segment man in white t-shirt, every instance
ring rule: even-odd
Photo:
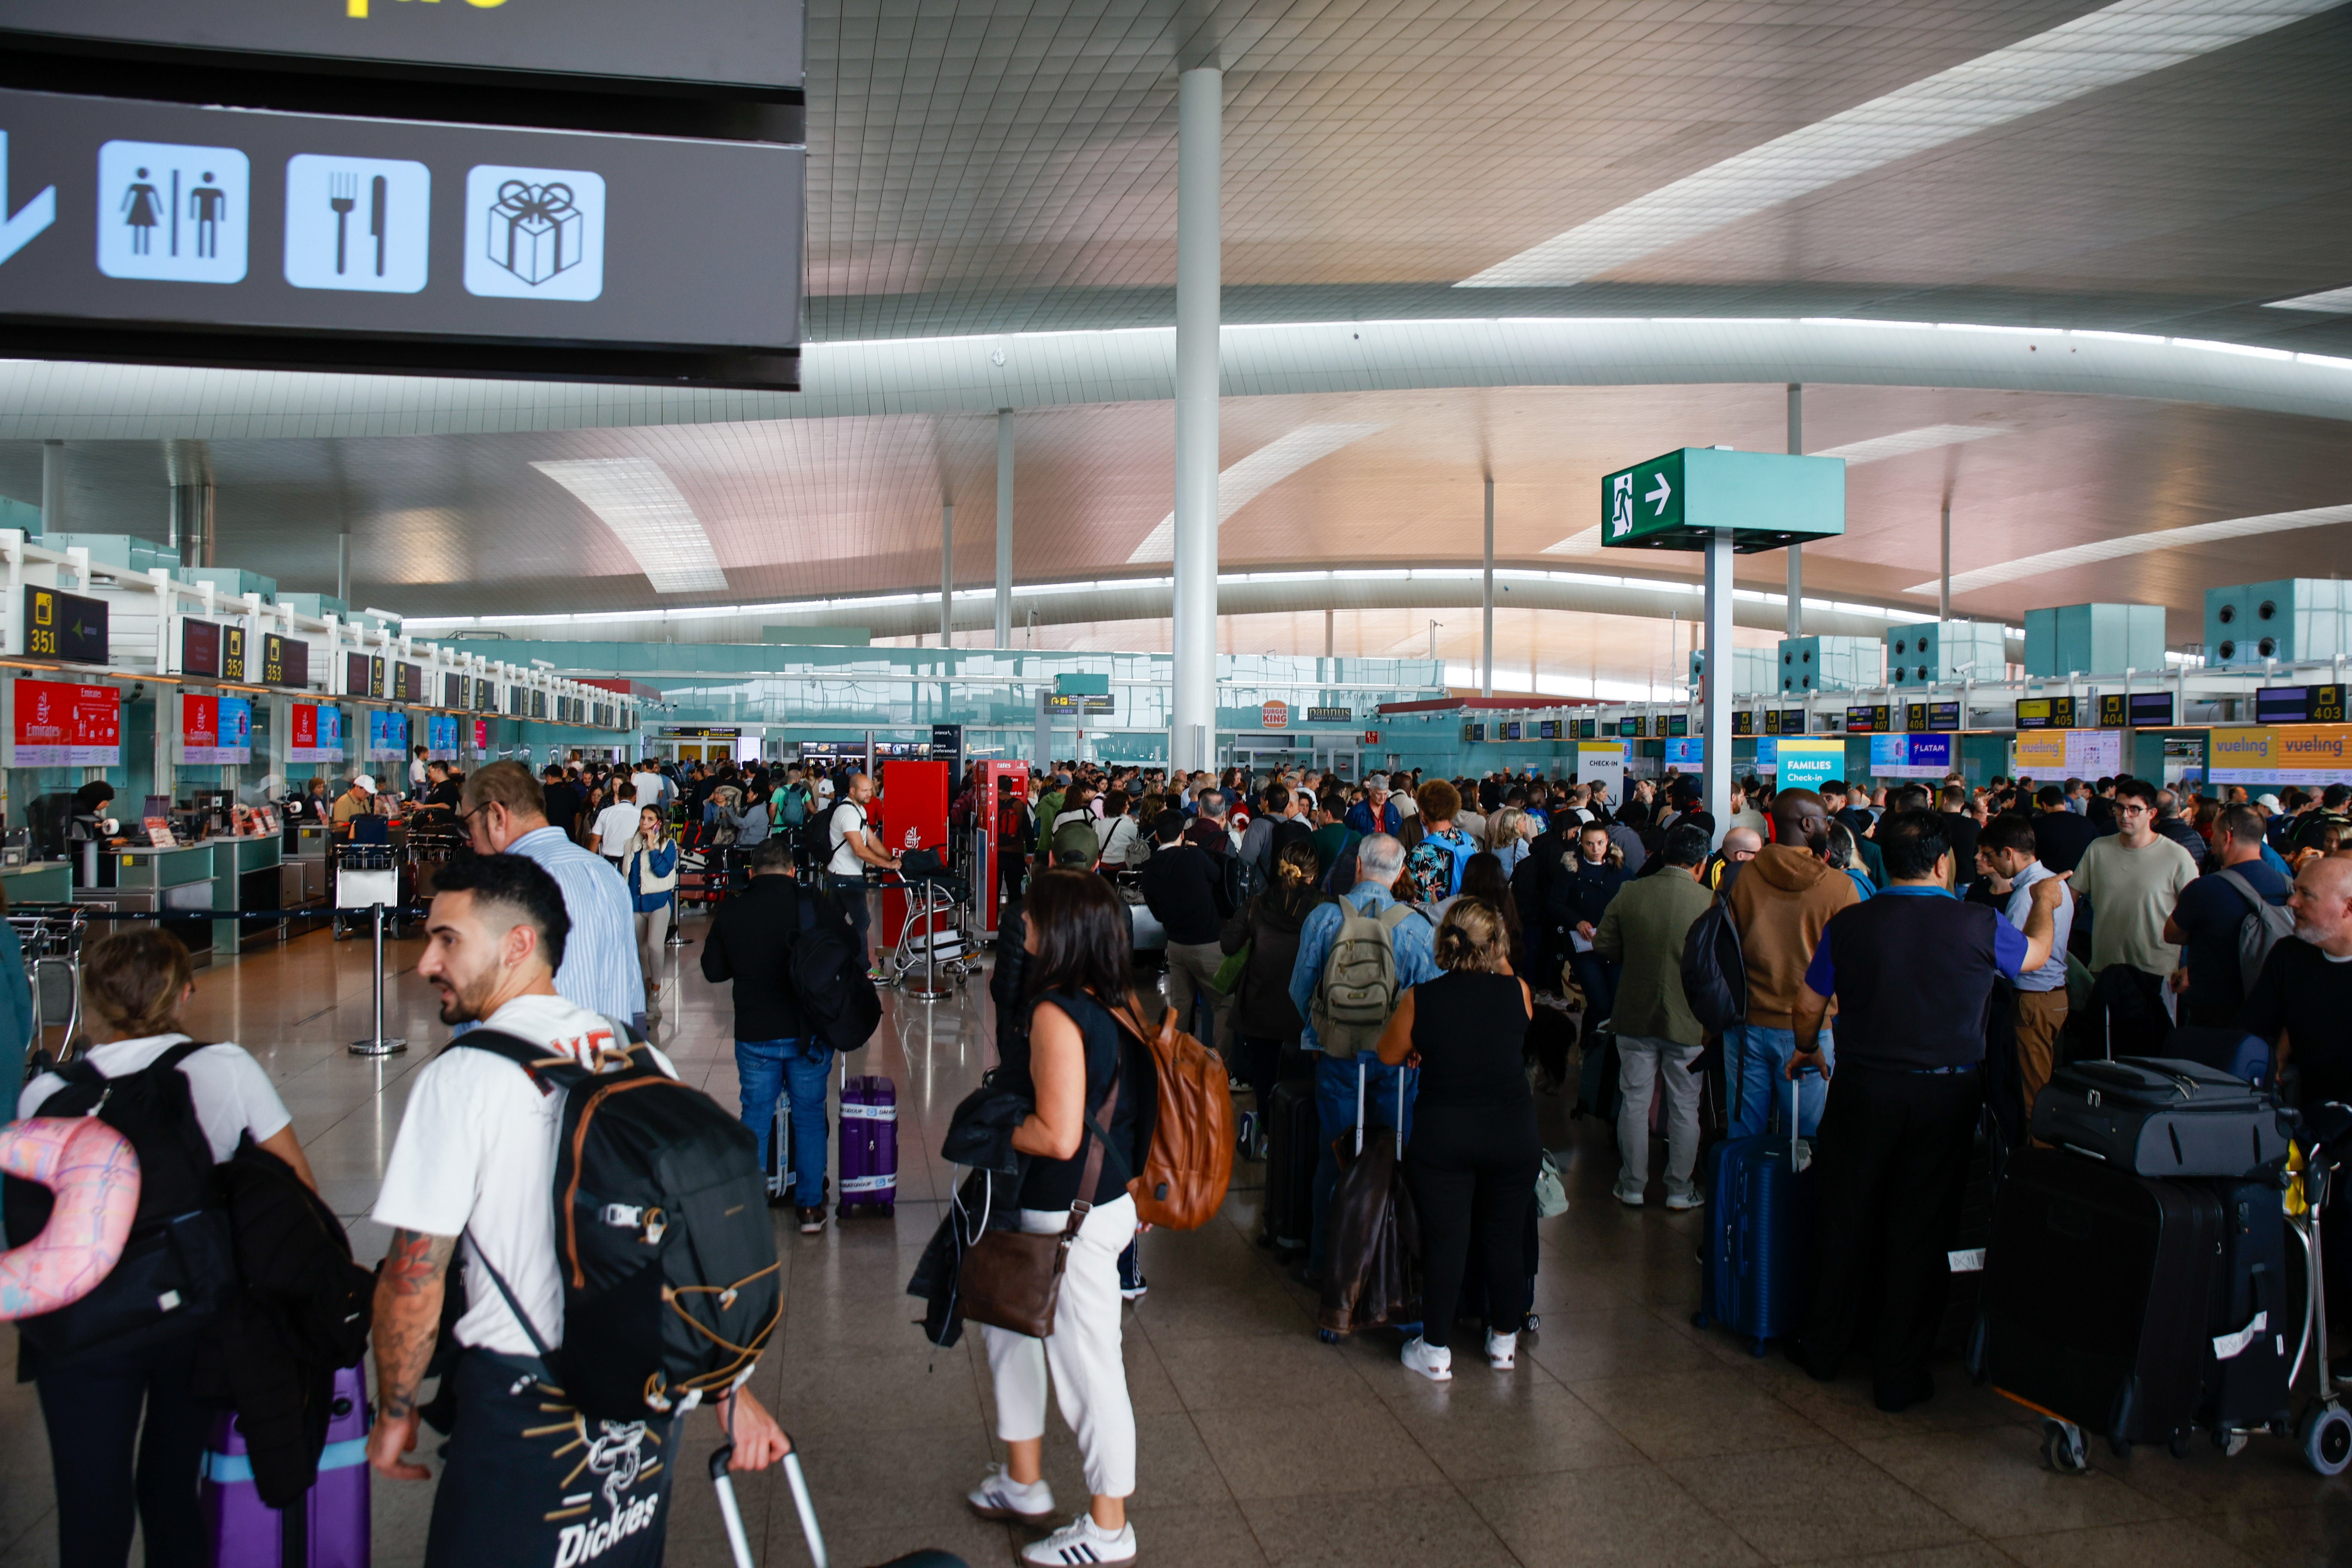
[[[888,853],[870,822],[869,808],[875,788],[869,776],[862,773],[851,775],[846,796],[831,808],[827,831],[832,851],[825,867],[826,884],[837,893],[856,928],[861,947],[867,950],[870,921],[866,877],[866,867],[896,871],[901,861]]]
[[[635,799],[640,807],[650,805],[660,806],[675,795],[675,791],[668,779],[648,763],[639,763],[628,781],[635,791]]]
[[[404,1458],[417,1444],[420,1387],[434,1350],[448,1267],[463,1238],[466,1310],[452,1330],[460,1354],[445,1377],[457,1411],[425,1542],[425,1568],[467,1563],[585,1562],[577,1532],[610,1542],[594,1557],[598,1568],[655,1568],[662,1560],[674,1464],[650,1465],[653,1455],[680,1455],[674,1423],[590,1422],[564,1405],[535,1343],[562,1344],[564,1310],[551,1199],[563,1105],[508,1058],[454,1044],[415,1072],[373,1217],[394,1233],[375,1292],[373,1336],[380,1408],[367,1444],[370,1464],[392,1479],[427,1479],[428,1469]],[[453,864],[440,877],[417,973],[436,987],[444,1023],[470,1023],[543,1044],[593,1068],[613,1041],[613,1023],[557,995],[553,982],[569,929],[562,891],[542,867],[520,856],[497,855]],[[718,1413],[736,1443],[733,1468],[761,1468],[782,1458],[784,1437],[747,1390],[719,1401]]]
[[[633,782],[623,782],[616,786],[614,803],[602,808],[592,824],[589,847],[620,869],[625,847],[638,830],[640,820],[639,807],[635,804],[636,794]]]

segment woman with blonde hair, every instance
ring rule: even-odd
[[[1409,1369],[1439,1383],[1452,1377],[1451,1342],[1473,1236],[1480,1246],[1487,1305],[1486,1352],[1492,1368],[1509,1370],[1529,1304],[1524,1235],[1542,1152],[1522,1056],[1533,1005],[1528,985],[1511,973],[1506,917],[1493,901],[1466,895],[1452,903],[1436,932],[1433,950],[1440,976],[1407,990],[1375,1048],[1382,1063],[1417,1065],[1420,1078],[1405,1170],[1419,1215],[1425,1261],[1423,1333],[1405,1343],[1401,1359]]]

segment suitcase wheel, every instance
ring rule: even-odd
[[[2315,1405],[2305,1416],[2301,1436],[2305,1458],[2315,1471],[2325,1478],[2341,1474],[2352,1461],[2352,1415],[2332,1400]]]
[[[1332,1330],[1318,1328],[1317,1334],[1319,1342],[1328,1345],[1338,1345],[1341,1341],[1341,1334]]]
[[[2189,1452],[2191,1433],[2185,1430],[2174,1435],[2168,1444],[2168,1450],[2175,1459],[2186,1459]]]
[[[2052,1469],[2063,1474],[2078,1475],[2088,1473],[2090,1468],[2084,1437],[2081,1428],[2070,1423],[2046,1418],[2042,1422],[2042,1451],[2044,1460]]]

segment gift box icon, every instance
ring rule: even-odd
[[[533,184],[520,180],[507,180],[499,186],[496,200],[488,210],[488,258],[530,285],[538,286],[580,262],[583,256],[584,216],[576,205],[572,188],[562,182]]]

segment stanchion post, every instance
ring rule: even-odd
[[[385,1037],[384,994],[384,905],[379,901],[371,906],[373,933],[373,1033],[372,1037],[352,1042],[348,1048],[351,1054],[373,1057],[403,1052],[408,1047],[405,1038]]]

